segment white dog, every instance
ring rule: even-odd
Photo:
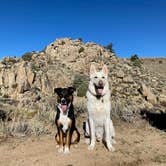
[[[115,133],[112,121],[110,117],[111,106],[110,99],[110,93],[108,79],[108,70],[106,65],[104,65],[101,71],[97,72],[94,65],[91,65],[90,70],[90,80],[88,90],[86,94],[87,98],[88,119],[85,124],[85,136],[90,137],[90,144],[88,148],[89,150],[93,150],[95,146],[95,140],[99,141],[101,140],[105,141],[107,147],[109,151],[114,151],[114,146],[113,148],[112,143],[115,143],[114,136],[115,138]]]

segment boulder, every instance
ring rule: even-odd
[[[117,73],[117,77],[119,78],[123,78],[125,74],[124,73],[122,70],[119,70]]]
[[[157,103],[157,99],[155,95],[154,95],[149,87],[148,87],[143,83],[141,83],[140,90],[140,91],[147,101],[148,101],[152,104],[156,104]]]
[[[134,81],[132,77],[131,76],[131,75],[124,77],[123,80],[124,83],[134,83]]]
[[[166,95],[162,94],[160,94],[159,99],[160,104],[164,106],[165,108],[166,106]]]

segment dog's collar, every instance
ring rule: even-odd
[[[98,95],[94,93],[88,88],[88,90],[92,95],[98,99],[99,99],[105,96],[106,93],[102,95]]]

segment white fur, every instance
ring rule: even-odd
[[[69,154],[70,152],[69,147],[65,146],[64,151],[65,154]]]
[[[68,111],[67,109],[66,114],[64,114],[59,105],[58,107],[60,111],[60,115],[59,120],[60,122],[63,126],[62,131],[63,129],[63,133],[64,131],[65,133],[68,128],[69,121],[70,121],[68,117]]]
[[[113,146],[112,145],[113,139],[111,138],[115,137],[115,133],[112,121],[110,117],[111,106],[110,99],[110,93],[108,79],[108,71],[106,66],[104,66],[102,70],[100,72],[96,72],[95,67],[93,66],[91,66],[90,73],[90,79],[89,88],[86,94],[87,98],[87,103],[88,119],[86,123],[86,135],[87,133],[90,137],[90,144],[88,149],[92,150],[95,146],[95,143],[96,139],[99,140],[104,139],[106,143],[108,150],[114,150]],[[104,85],[104,87],[102,95],[99,100],[96,96],[97,95],[95,89],[94,84],[96,84],[100,81],[98,80],[102,80]]]
[[[67,109],[66,114],[64,114],[60,107],[60,104],[58,107],[60,111],[60,115],[59,120],[60,122],[63,126],[62,131],[63,129],[64,134],[68,128],[69,121],[70,121],[68,117],[68,111]],[[63,146],[61,147],[59,147],[59,144],[57,147],[59,148],[58,151],[60,153],[64,152],[66,154],[70,153],[70,151],[68,147],[66,145],[63,150]]]

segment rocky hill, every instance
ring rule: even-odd
[[[84,94],[85,94],[89,77],[88,78],[90,64],[93,63],[101,69],[102,64],[107,64],[110,71],[110,76],[111,98],[113,110],[112,111],[112,116],[116,116],[128,121],[132,121],[135,116],[135,114],[140,112],[140,110],[146,110],[154,112],[165,112],[166,100],[166,77],[157,73],[153,73],[140,63],[136,63],[128,59],[120,59],[114,53],[102,46],[91,42],[84,43],[80,40],[74,40],[67,38],[63,38],[55,41],[47,46],[44,51],[38,52],[32,52],[24,54],[21,58],[17,58],[5,57],[0,63],[0,104],[3,111],[8,110],[9,112],[13,112],[13,110],[23,110],[32,114],[41,111],[54,111],[54,106],[56,101],[53,89],[60,86],[69,86],[74,84],[77,88],[76,101],[85,101]]]

